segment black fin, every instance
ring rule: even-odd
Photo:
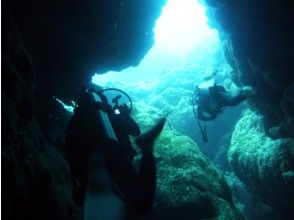
[[[159,121],[155,126],[148,131],[142,134],[137,137],[136,137],[135,141],[138,146],[143,146],[148,145],[153,143],[153,142],[159,135],[163,129],[164,125],[166,121],[166,118],[164,117],[159,120]]]

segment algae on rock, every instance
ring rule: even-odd
[[[168,120],[163,131],[154,144],[154,152],[157,168],[157,187],[155,204],[148,217],[148,219],[217,219],[242,219],[242,218],[232,203],[232,199],[230,190],[224,179],[223,175],[209,159],[201,153],[196,143],[190,138],[184,135],[177,133],[170,125]],[[143,132],[156,122],[157,119],[163,116],[159,109],[149,106],[142,102],[135,102],[135,112],[134,117],[141,127]],[[136,157],[139,158],[140,154]]]
[[[294,187],[294,140],[291,138],[286,138],[274,140],[265,134],[262,117],[254,112],[248,110],[236,125],[233,134],[228,154],[229,161],[236,175],[247,185],[254,195],[258,197],[262,201],[274,208],[277,208],[290,210],[294,208]]]

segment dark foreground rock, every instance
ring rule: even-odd
[[[250,190],[254,197],[258,200],[293,217],[294,200],[294,191],[293,187],[294,181],[294,140],[291,138],[286,138],[274,140],[271,138],[265,135],[263,128],[264,121],[262,116],[248,110],[243,117],[236,125],[232,138],[228,154],[229,161],[235,173],[245,184]]]
[[[1,108],[2,114],[1,129],[2,135],[1,156],[2,170],[1,168],[2,186],[2,219],[44,219],[48,220],[55,219],[80,219],[80,211],[73,203],[72,194],[72,181],[69,170],[69,166],[55,146],[49,143],[44,136],[34,114],[36,73],[30,56],[24,45],[15,21],[8,8],[2,11],[5,18],[2,28],[6,31],[2,36],[2,81]]]
[[[256,95],[251,101],[257,111],[264,115],[265,119],[264,127],[266,132],[274,127],[276,131],[271,135],[275,138],[286,137],[294,137],[294,126],[293,113],[294,99],[288,94],[293,93],[294,71],[293,59],[294,55],[294,33],[292,25],[294,19],[293,8],[293,3],[286,0],[277,0],[269,1],[259,0],[239,1],[207,0],[205,1],[211,8],[210,12],[215,20],[211,22],[218,28],[222,39],[227,60],[235,71],[232,75],[232,78],[236,84],[249,85],[255,89]]]
[[[225,180],[223,175],[217,168],[205,155],[201,153],[196,143],[188,137],[178,133],[170,127],[171,125],[168,121],[163,131],[155,143],[154,150],[157,168],[157,187],[155,204],[148,215],[139,217],[143,219],[159,219],[163,220],[190,219],[224,219],[244,219],[233,205],[231,192]],[[136,102],[135,117],[141,126],[143,131],[152,125],[156,120],[162,116],[159,109],[149,106],[144,103]]]

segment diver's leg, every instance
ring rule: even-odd
[[[115,193],[123,200],[127,203],[131,204],[134,207],[140,212],[144,212],[148,211],[153,203],[156,181],[156,176],[155,163],[154,158],[151,151],[147,154],[145,153],[142,157],[139,168],[138,172],[134,169],[132,162],[126,156],[122,155],[118,155],[105,158],[105,163],[110,176],[113,181]]]
[[[154,141],[159,135],[163,129],[166,119],[165,117],[162,117],[155,126],[148,131],[143,134],[139,136],[135,139],[136,144],[140,147],[142,152],[142,156],[139,168],[138,175],[138,185],[140,188],[140,192],[141,196],[137,202],[142,212],[147,212],[151,207],[154,201],[154,197],[156,186],[156,168],[155,161],[153,153],[153,145]]]
[[[240,104],[240,103],[244,101],[248,98],[255,95],[255,91],[249,86],[244,86],[237,94],[233,96],[234,95],[228,95],[227,98],[227,106],[236,106]]]
[[[147,212],[151,207],[154,201],[154,196],[156,185],[156,170],[155,161],[152,150],[152,145],[149,145],[144,151],[140,162],[138,172],[133,165],[132,159],[126,154],[122,155],[123,154],[111,155],[105,158],[105,162],[109,175],[113,182],[113,189],[115,194],[132,207],[135,207],[138,211],[143,212]]]
[[[247,96],[245,96],[241,94],[238,94],[234,96],[231,96],[227,99],[226,104],[226,106],[235,106],[239,105],[239,104],[247,99]]]
[[[84,202],[87,188],[88,180],[89,177],[88,170],[86,167],[81,167],[85,165],[78,164],[81,166],[71,166],[72,171],[72,176],[74,181],[73,196],[74,201],[77,206],[82,206]]]
[[[139,168],[138,175],[138,185],[139,183],[141,189],[140,192],[141,195],[138,201],[137,201],[140,206],[141,212],[145,212],[149,211],[154,201],[156,186],[156,168],[155,159],[152,151],[152,146],[149,146],[149,151],[145,151],[142,156]]]
[[[155,126],[145,133],[137,137],[136,140],[137,145],[141,148],[143,155],[141,159],[138,172],[135,169],[132,162],[132,158],[130,158],[126,155],[116,154],[109,155],[105,157],[105,163],[109,173],[115,185],[116,192],[122,199],[136,207],[138,211],[144,212],[148,211],[151,207],[153,203],[154,199],[154,195],[156,186],[156,171],[155,160],[153,154],[153,142],[158,136],[161,132],[165,123],[165,118],[161,118]]]

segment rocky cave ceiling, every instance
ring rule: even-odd
[[[2,107],[2,159],[3,163],[2,175],[6,181],[2,184],[6,192],[3,196],[4,201],[8,201],[3,209],[7,213],[15,215],[15,207],[21,207],[27,216],[31,216],[28,208],[47,210],[49,204],[26,204],[27,196],[38,196],[34,199],[47,198],[51,193],[39,195],[37,190],[43,187],[44,181],[50,185],[52,178],[57,176],[61,184],[70,184],[67,165],[63,160],[48,154],[44,137],[39,128],[40,121],[36,120],[35,113],[36,106],[41,111],[48,111],[41,103],[48,105],[50,97],[54,95],[69,100],[75,95],[79,88],[87,84],[94,71],[120,70],[127,67],[137,65],[153,44],[152,30],[165,0],[112,0],[64,1],[10,0],[2,2]],[[277,127],[277,137],[294,137],[294,105],[293,66],[294,58],[293,3],[285,0],[259,1],[213,0],[206,1],[215,20],[214,25],[220,30],[227,59],[235,71],[232,76],[236,83],[250,85],[257,90],[257,95],[251,102],[255,109],[268,119],[268,128]],[[47,187],[56,197],[59,197],[54,188]],[[57,217],[62,212],[54,208]],[[32,188],[31,181],[40,188]],[[40,219],[36,216],[28,219]],[[39,97],[36,104],[35,96]],[[58,169],[65,173],[58,173]],[[53,219],[51,215],[46,219]],[[74,207],[70,203],[68,207]]]
[[[100,0],[76,1],[38,1],[34,0],[26,1],[11,0],[7,1],[10,9],[16,20],[20,33],[36,67],[37,75],[37,90],[43,97],[55,95],[66,100],[70,100],[79,88],[88,84],[91,76],[95,71],[104,72],[110,70],[121,70],[130,66],[136,66],[144,56],[153,44],[153,28],[156,21],[166,0],[140,1],[133,0],[129,1],[119,0],[104,1]],[[273,113],[265,103],[273,103],[269,106],[280,105],[281,99],[293,81],[293,67],[292,63],[294,58],[293,39],[293,4],[288,1],[280,1],[276,0],[270,1],[246,1],[238,2],[230,0],[225,1],[215,0],[207,0],[206,2],[210,9],[211,18],[215,20],[216,27],[220,30],[228,60],[237,72],[232,76],[237,84],[249,84],[256,88],[259,94],[254,103],[261,112],[271,117],[275,123],[282,120],[282,108],[278,108]]]
[[[136,66],[153,44],[153,29],[156,20],[160,13],[165,0],[155,0],[151,1],[147,0],[139,1],[112,0],[106,1],[101,0],[75,1],[38,1],[34,0],[24,1],[11,0],[7,1],[12,12],[16,20],[25,44],[31,55],[37,71],[38,89],[42,94],[55,95],[59,97],[70,99],[78,91],[81,86],[85,86],[90,80],[91,75],[98,70],[101,72],[109,70],[121,70],[130,66]]]

